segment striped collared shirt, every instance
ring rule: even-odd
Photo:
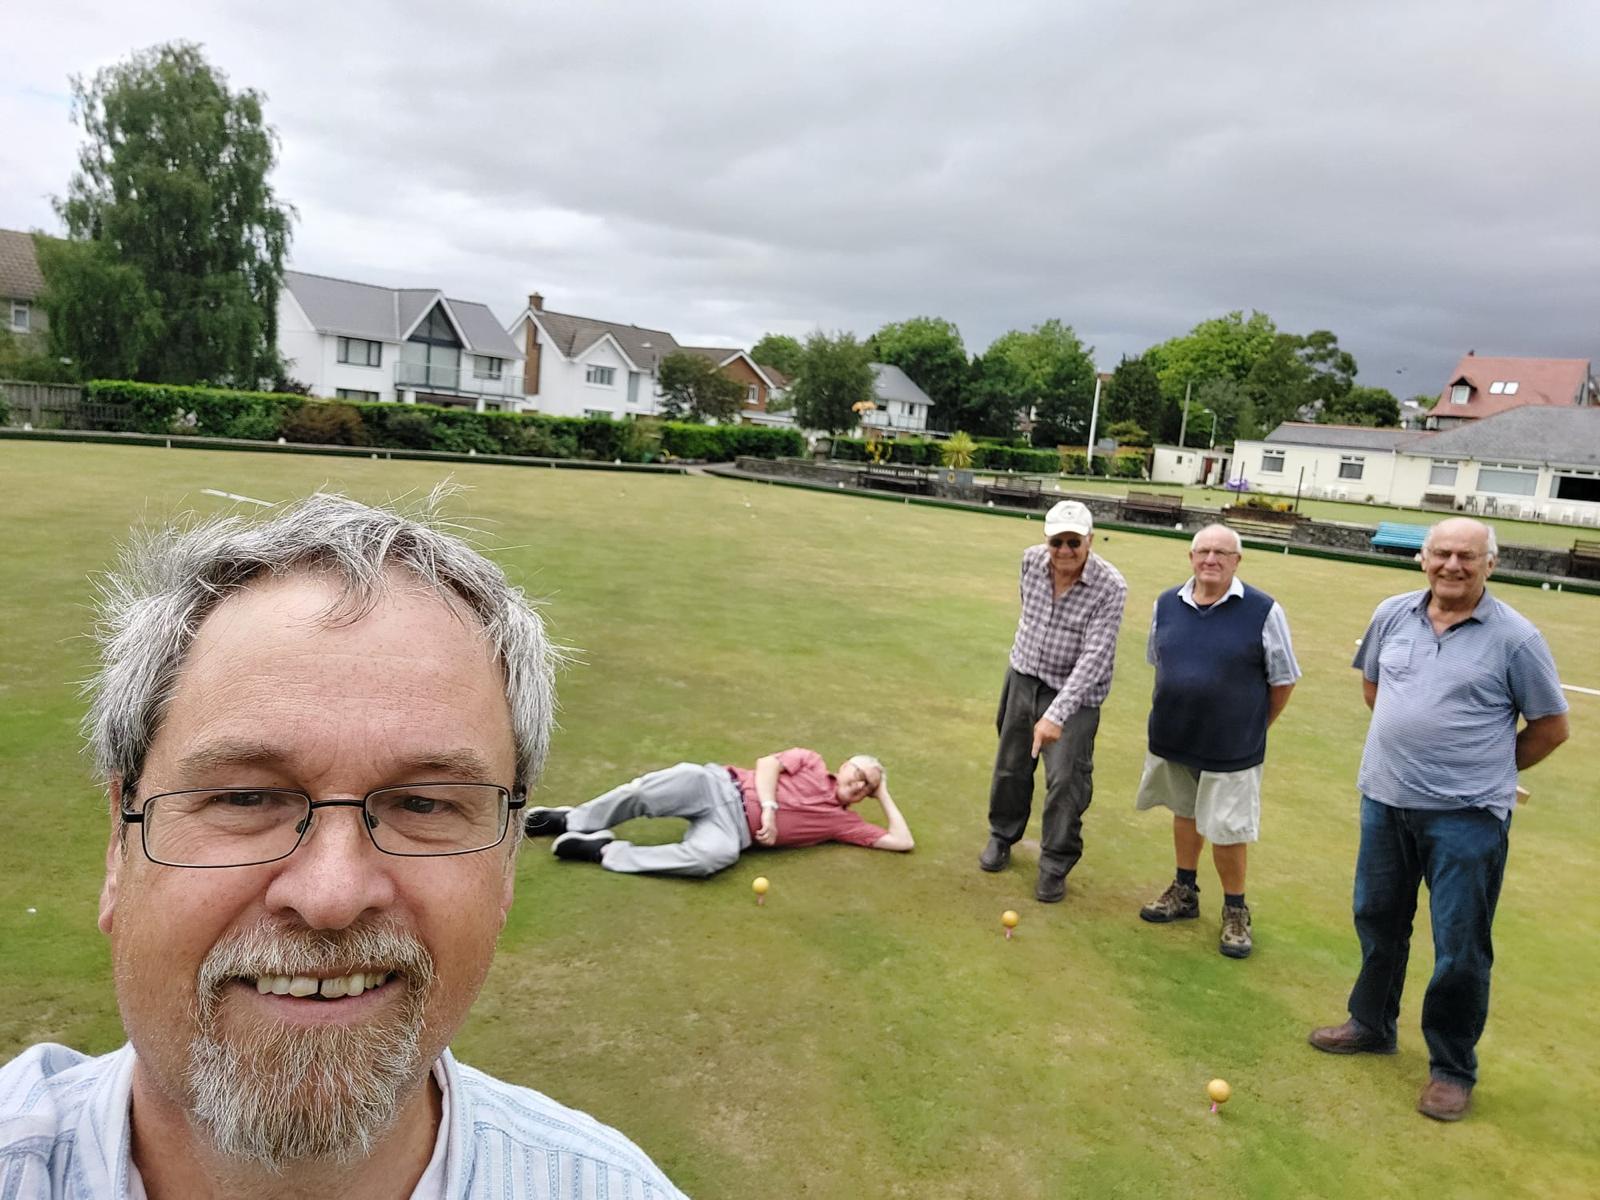
[[[1055,595],[1048,547],[1041,542],[1023,551],[1019,583],[1020,615],[1010,658],[1012,670],[1038,678],[1059,692],[1044,716],[1061,725],[1080,708],[1101,706],[1110,691],[1117,637],[1125,608],[1127,584],[1116,568],[1091,551],[1079,580],[1058,599]]]
[[[434,1158],[413,1196],[441,1196],[456,1200],[516,1200],[552,1197],[575,1200],[684,1200],[683,1195],[639,1148],[620,1133],[537,1092],[503,1082],[460,1064],[446,1049],[433,1070],[445,1098],[445,1113]],[[132,1045],[94,1059],[57,1044],[39,1044],[0,1068],[0,1197],[39,1200],[142,1200],[145,1193],[131,1156],[130,1099],[135,1057]]]

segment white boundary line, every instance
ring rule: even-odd
[[[1576,685],[1562,684],[1561,686],[1563,690],[1593,696],[1600,696],[1600,689],[1595,689]]]
[[[201,493],[241,502],[245,502],[265,507],[272,507],[274,503],[250,497],[208,488],[202,488]]]

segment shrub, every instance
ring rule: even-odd
[[[1143,456],[1138,454],[1118,454],[1112,457],[1110,475],[1115,478],[1136,479],[1142,479],[1144,475]]]
[[[976,443],[966,432],[958,431],[939,446],[941,463],[946,468],[966,469],[972,466]]]
[[[1058,451],[1008,447],[981,443],[974,451],[974,466],[984,469],[1055,473],[1060,470],[1060,457]]]
[[[1088,462],[1086,453],[1074,450],[1061,450],[1059,472],[1070,475],[1080,475],[1088,473]]]
[[[358,446],[370,445],[370,440],[360,414],[354,406],[346,404],[313,402],[306,404],[285,418],[281,427],[281,435],[289,442],[312,444]]]

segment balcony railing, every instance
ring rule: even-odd
[[[397,388],[403,389],[491,396],[521,396],[523,383],[521,365],[508,359],[498,377],[488,376],[470,364],[458,367],[402,361],[395,363],[395,381]]]

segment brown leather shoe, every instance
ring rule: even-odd
[[[1391,1055],[1397,1053],[1397,1044],[1370,1032],[1352,1018],[1341,1025],[1317,1028],[1312,1031],[1307,1039],[1314,1047],[1325,1052],[1339,1054],[1373,1053]]]
[[[1471,1089],[1454,1082],[1438,1079],[1431,1079],[1421,1093],[1417,1106],[1419,1112],[1435,1120],[1449,1122],[1460,1120],[1469,1110],[1471,1102]]]

